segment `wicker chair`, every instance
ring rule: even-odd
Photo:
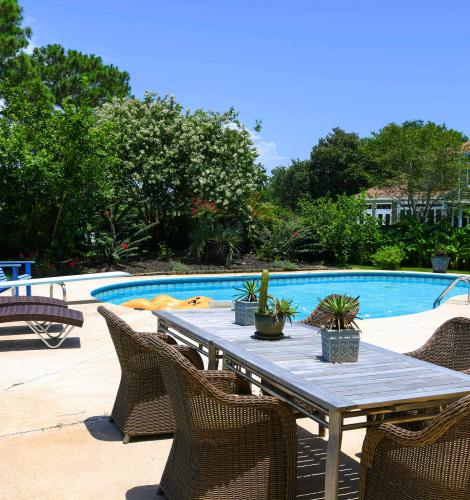
[[[457,317],[447,321],[441,325],[424,345],[415,351],[407,353],[407,355],[451,369],[458,371],[466,371],[470,370],[470,318]]]
[[[175,421],[172,408],[160,370],[158,360],[153,350],[148,344],[147,340],[156,336],[167,344],[176,344],[175,340],[168,336],[158,333],[138,333],[117,316],[103,306],[99,306],[98,311],[105,319],[120,362],[122,373],[119,387],[111,415],[112,419],[124,435],[123,443],[128,443],[131,437],[175,433]],[[175,346],[178,350],[191,361],[196,368],[203,369],[203,361],[197,352],[188,346]]]
[[[277,500],[294,498],[295,493],[297,440],[295,419],[293,413],[286,405],[275,398],[264,396],[242,395],[227,393],[224,379],[231,380],[233,374],[225,372],[199,372],[183,357],[159,338],[150,339],[160,362],[160,366],[174,409],[177,427],[172,447],[159,487],[170,500],[215,499],[219,500],[236,498]]]
[[[470,496],[470,395],[452,404],[442,412],[424,429],[416,432],[389,424],[385,424],[368,430],[362,449],[360,500],[468,500]]]

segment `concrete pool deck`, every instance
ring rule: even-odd
[[[114,349],[103,319],[97,312],[97,303],[90,300],[90,290],[120,280],[98,280],[71,284],[67,288],[69,303],[84,313],[85,323],[82,329],[76,329],[62,347],[56,350],[48,349],[22,325],[8,325],[0,328],[0,498],[79,499],[99,498],[108,499],[156,499],[155,486],[159,481],[171,444],[171,439],[151,439],[122,444],[120,434],[107,418],[111,410],[119,380],[120,370]],[[437,309],[413,315],[360,321],[364,340],[399,352],[414,349],[426,341],[436,328],[446,320],[456,316],[470,317],[470,308],[464,295],[452,298]],[[321,499],[321,469],[324,458],[324,441],[316,436],[317,426],[302,418],[299,454],[299,498]],[[363,430],[344,433],[343,444],[343,498],[353,499],[357,490],[358,457],[363,437]],[[135,311],[118,306],[109,306],[139,331],[156,331],[156,318],[148,311]],[[48,286],[34,287],[34,294],[49,295]],[[124,279],[141,280],[142,276]]]

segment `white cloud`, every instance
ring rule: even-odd
[[[263,140],[260,134],[252,130],[250,130],[251,137],[259,155],[258,159],[263,165],[269,174],[274,167],[278,166],[284,162],[287,158],[283,156],[278,152],[277,146],[276,142]]]

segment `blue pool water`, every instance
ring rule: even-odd
[[[332,293],[340,293],[360,297],[360,317],[364,319],[396,316],[416,313],[432,309],[434,300],[457,275],[445,275],[439,276],[420,273],[374,272],[331,272],[310,274],[284,274],[270,275],[269,293],[275,297],[292,299],[299,309],[296,319],[304,319],[314,308],[320,298]],[[234,288],[240,286],[245,279],[253,279],[253,276],[242,276],[228,277],[216,277],[174,278],[129,282],[106,286],[93,290],[92,295],[100,301],[119,304],[135,298],[146,298],[150,300],[158,294],[167,294],[179,299],[184,299],[198,295],[207,296],[215,300],[232,300],[236,292]],[[466,294],[468,285],[460,283],[449,294],[445,300],[452,296]]]

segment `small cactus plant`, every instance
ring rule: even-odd
[[[259,314],[268,314],[268,291],[269,271],[265,269],[262,273],[261,282],[259,293]]]

